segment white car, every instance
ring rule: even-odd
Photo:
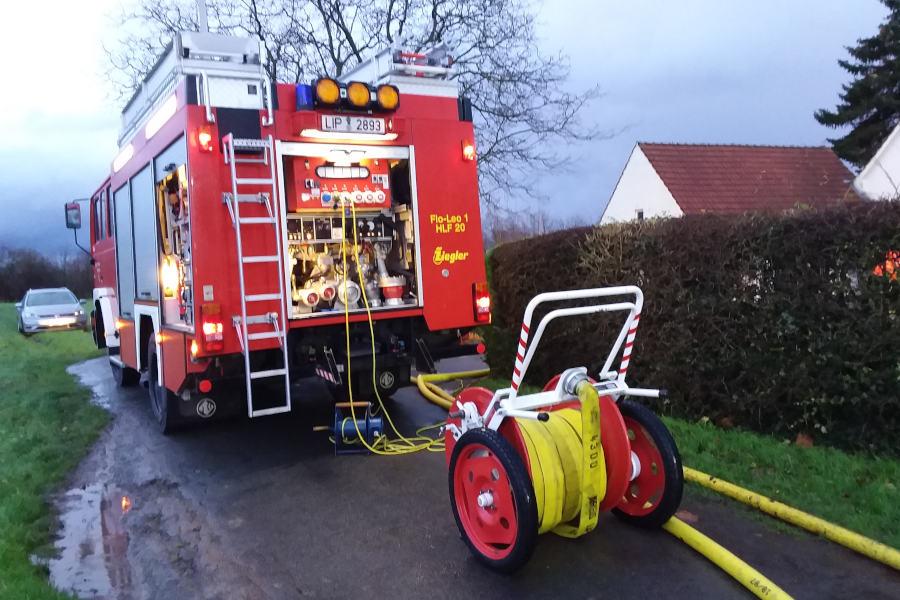
[[[18,314],[18,331],[26,336],[42,331],[74,329],[85,329],[87,321],[85,311],[81,303],[68,288],[46,288],[44,289],[30,289],[25,295],[22,301],[15,304]]]

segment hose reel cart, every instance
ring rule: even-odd
[[[659,527],[675,513],[682,499],[683,477],[680,456],[671,434],[654,413],[628,397],[660,398],[666,393],[662,390],[629,387],[625,380],[643,301],[642,291],[634,286],[615,287],[543,293],[532,299],[526,308],[510,387],[493,393],[485,388],[469,388],[460,393],[451,409],[445,433],[451,507],[463,538],[475,557],[496,571],[511,572],[528,562],[539,534],[551,531],[564,537],[578,537],[594,529],[601,511],[610,511],[626,521],[644,527]],[[555,318],[624,311],[626,319],[595,382],[584,367],[571,368],[550,380],[541,392],[519,396],[518,390],[547,325]],[[539,322],[529,343],[532,316],[542,302],[602,300],[593,304],[551,309]],[[611,369],[621,350],[619,370]],[[611,297],[631,299],[620,302]]]

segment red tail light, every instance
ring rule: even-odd
[[[217,352],[224,350],[224,328],[219,305],[217,304],[203,304],[201,307],[201,339],[203,346],[204,352]]]
[[[491,323],[491,301],[487,283],[481,282],[473,285],[473,304],[475,320],[479,323]]]

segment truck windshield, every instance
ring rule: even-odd
[[[54,291],[46,291],[29,294],[26,304],[28,306],[43,306],[69,304],[75,304],[77,301],[71,292],[64,290],[56,290]]]

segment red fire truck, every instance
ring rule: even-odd
[[[120,386],[145,382],[162,432],[184,423],[242,411],[254,417],[291,411],[291,382],[315,374],[338,386],[353,385],[356,393],[366,396],[376,384],[384,397],[409,381],[411,365],[429,371],[435,358],[471,352],[468,331],[490,320],[481,232],[471,103],[459,95],[448,53],[439,47],[418,54],[386,49],[336,80],[324,76],[307,85],[271,83],[265,74],[265,54],[257,40],[186,31],[175,36],[122,113],[122,131],[110,174],[90,198],[90,234],[94,281],[92,324],[97,346],[107,349],[113,373]],[[79,204],[68,204],[67,225],[80,226]],[[350,332],[353,381],[348,376],[346,330]],[[373,359],[370,320],[376,341]]]

